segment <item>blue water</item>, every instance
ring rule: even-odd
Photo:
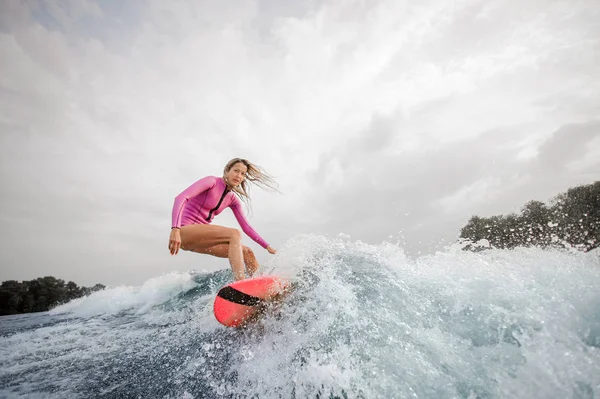
[[[211,313],[215,292],[232,277],[228,270],[207,274],[171,273],[154,277],[139,287],[115,286],[44,313],[0,317],[0,397],[71,398],[520,398],[600,398],[600,255],[534,249],[492,250],[475,253],[463,251],[457,245],[435,254],[414,259],[406,256],[400,246],[388,243],[372,246],[341,236],[334,239],[303,235],[292,240],[262,268],[264,274],[278,273],[294,280],[297,289],[256,325],[244,330],[229,329],[218,324]]]

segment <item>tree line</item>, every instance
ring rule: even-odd
[[[56,306],[105,288],[103,284],[97,284],[92,287],[80,287],[75,283],[70,281],[65,284],[65,281],[51,276],[47,276],[32,280],[19,282],[15,280],[3,281],[0,287],[0,315],[6,315],[35,312],[47,311]]]
[[[559,194],[550,200],[548,205],[539,201],[531,201],[524,205],[519,214],[497,215],[486,218],[477,216],[473,216],[461,230],[460,238],[475,242],[486,239],[493,248],[514,248],[519,246],[556,247],[569,247],[587,251],[597,248],[600,244],[600,180],[588,185],[581,185]],[[475,249],[477,246],[469,245],[464,249]]]

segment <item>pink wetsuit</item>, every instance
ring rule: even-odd
[[[243,231],[251,238],[265,249],[269,246],[267,243],[249,224],[243,214],[243,209],[241,201],[234,192],[230,191],[222,178],[214,176],[207,176],[194,183],[175,198],[172,214],[172,227],[179,227],[192,224],[208,224],[213,220],[215,216],[221,213],[225,208],[230,207]]]

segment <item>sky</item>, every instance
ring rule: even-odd
[[[88,286],[97,283],[138,285],[159,274],[192,269],[215,270],[229,267],[227,260],[185,252],[173,257],[167,249],[174,196],[207,174],[220,176],[227,160],[241,156],[263,167],[278,180],[281,193],[252,189],[251,224],[275,249],[285,248],[290,239],[302,234],[345,235],[365,243],[398,242],[411,257],[430,253],[454,242],[470,217],[518,212],[529,200],[546,201],[573,186],[600,181],[600,4],[595,0],[532,0],[318,1],[177,1],[3,0],[0,4],[0,280],[25,280],[50,275]],[[261,262],[271,255],[247,237],[243,239]],[[214,223],[237,227],[230,210],[225,210]]]

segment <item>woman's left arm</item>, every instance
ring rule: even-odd
[[[244,215],[241,203],[237,197],[234,197],[234,201],[230,206],[233,212],[235,217],[243,231],[252,239],[261,246],[266,249],[272,254],[276,253],[276,250],[271,247],[250,225]]]

